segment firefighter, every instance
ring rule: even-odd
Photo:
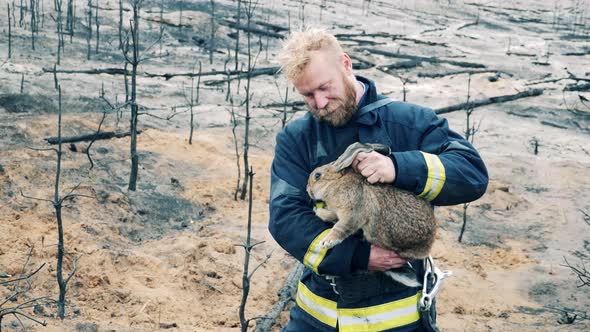
[[[435,305],[424,305],[425,294],[434,287],[425,276],[432,276],[423,261],[405,261],[394,252],[369,244],[358,232],[328,251],[319,244],[332,225],[319,219],[314,212],[314,204],[306,192],[307,179],[312,170],[334,160],[353,142],[386,144],[393,151],[387,156],[374,152],[359,154],[351,166],[371,183],[386,183],[414,193],[436,205],[453,205],[472,201],[483,195],[488,183],[487,170],[477,151],[470,143],[449,128],[446,120],[438,117],[431,109],[387,98],[379,94],[374,82],[364,77],[354,75],[350,57],[343,50],[335,37],[322,29],[313,28],[291,34],[284,44],[279,56],[283,73],[303,97],[309,109],[306,115],[289,123],[276,137],[275,155],[271,171],[270,215],[269,230],[279,245],[305,265],[305,270],[299,282],[295,306],[291,309],[290,320],[283,331],[435,331]],[[383,271],[408,266],[415,270],[418,280],[429,285],[422,287],[406,287],[384,276]]]

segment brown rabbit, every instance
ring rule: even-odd
[[[390,184],[369,184],[361,174],[355,172],[350,166],[358,153],[375,151],[385,154],[389,154],[389,147],[378,144],[353,143],[336,161],[315,169],[308,178],[307,192],[313,200],[325,202],[327,206],[316,210],[316,215],[325,221],[335,221],[336,223],[320,245],[330,249],[361,228],[367,241],[378,246],[394,251],[407,260],[424,258],[428,256],[435,238],[436,226],[433,209],[427,201],[409,192],[396,188]],[[409,286],[419,285],[415,281],[403,280],[389,273],[392,278]]]

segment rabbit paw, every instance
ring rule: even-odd
[[[324,221],[331,222],[337,221],[338,219],[337,214],[332,211],[328,209],[324,208],[318,208],[320,209],[316,209],[315,213],[318,217]]]
[[[320,246],[324,248],[328,249],[332,248],[337,245],[343,241],[343,239],[338,236],[337,233],[333,230],[328,233],[328,235],[320,242]]]

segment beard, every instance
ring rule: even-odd
[[[342,77],[344,84],[344,95],[333,99],[322,109],[318,109],[308,106],[312,114],[319,120],[330,124],[335,127],[341,127],[348,123],[353,116],[357,109],[355,88],[354,87],[354,83],[343,74]]]

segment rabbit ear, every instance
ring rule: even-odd
[[[333,162],[334,171],[338,172],[350,166],[358,154],[358,153],[363,152],[367,153],[373,151],[375,151],[384,155],[389,156],[391,152],[391,150],[389,146],[381,144],[369,144],[357,142],[350,145],[345,151],[337,160]]]
[[[368,144],[357,142],[350,145],[345,151],[333,164],[335,171],[338,172],[342,170],[351,165],[353,161],[360,152],[370,152],[374,149]]]

